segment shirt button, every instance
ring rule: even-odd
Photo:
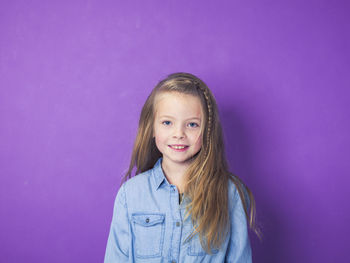
[[[179,227],[180,226],[180,222],[176,222],[176,226]]]
[[[149,218],[146,218],[145,222],[148,223],[149,223]]]

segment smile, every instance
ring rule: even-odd
[[[177,150],[183,150],[184,149],[189,147],[185,145],[169,145],[170,148]]]

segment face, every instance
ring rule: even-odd
[[[163,154],[163,162],[169,165],[188,165],[191,157],[198,153],[202,146],[201,133],[201,127],[203,120],[203,113],[201,103],[199,98],[192,95],[177,93],[179,92],[163,92],[165,93],[158,94],[155,101],[154,135],[157,148]]]

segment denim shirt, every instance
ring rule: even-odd
[[[183,262],[187,263],[196,262],[223,262],[246,263],[252,262],[252,253],[247,231],[247,223],[241,200],[234,184],[230,181],[228,194],[229,198],[230,231],[220,249],[211,250],[212,254],[207,254],[201,245],[197,234],[189,241],[185,242],[186,238],[192,233],[193,227],[189,216],[184,222],[185,205],[190,201],[185,196],[179,205],[179,194],[176,186],[170,184],[164,175],[161,165],[162,157],[156,163],[153,168],[134,177],[125,182],[118,191],[115,201],[113,215],[106,250],[104,263],[141,262],[154,263],[163,262],[174,263]]]

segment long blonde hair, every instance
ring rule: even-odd
[[[136,167],[135,175],[139,174],[152,168],[156,162],[162,155],[156,146],[153,136],[154,115],[155,113],[154,104],[156,96],[160,93],[165,92],[175,92],[193,95],[200,99],[204,115],[204,125],[202,125],[202,147],[198,154],[195,155],[191,164],[187,171],[187,181],[185,185],[185,195],[188,196],[190,201],[186,208],[187,216],[191,215],[191,219],[194,226],[194,230],[188,238],[192,238],[195,234],[199,234],[200,242],[205,250],[210,254],[212,248],[219,248],[224,241],[229,229],[228,184],[230,179],[235,184],[243,204],[244,209],[247,220],[251,229],[260,237],[260,232],[255,223],[255,200],[249,188],[236,176],[229,172],[225,154],[223,136],[216,102],[214,97],[205,83],[197,77],[191,74],[179,72],[179,73],[170,74],[167,78],[159,82],[148,97],[142,109],[139,124],[137,136],[135,141],[130,164],[129,169],[124,177],[123,182],[131,177],[133,169]]]

